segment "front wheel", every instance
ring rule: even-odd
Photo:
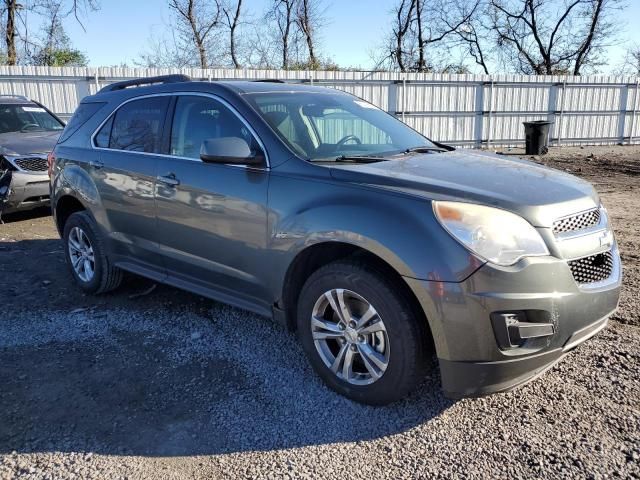
[[[328,385],[341,394],[358,402],[375,405],[383,405],[401,399],[417,386],[425,373],[426,357],[423,329],[410,308],[404,295],[385,276],[363,263],[355,261],[340,261],[329,264],[312,274],[305,284],[299,299],[297,324],[299,337],[313,367]]]

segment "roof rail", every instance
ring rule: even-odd
[[[287,83],[283,80],[279,79],[260,79],[258,80],[254,80],[254,82],[263,83]]]
[[[163,84],[187,82],[192,81],[189,76],[182,74],[175,74],[171,75],[167,75],[152,77],[147,77],[117,82],[104,87],[97,93],[102,93],[120,90],[131,87],[156,84]]]
[[[7,98],[15,98],[21,100],[27,101],[31,101],[29,98],[23,95],[4,94],[0,94],[0,98],[4,97]]]

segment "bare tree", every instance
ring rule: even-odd
[[[171,68],[173,67],[182,68],[194,66],[193,61],[193,55],[191,49],[185,49],[182,40],[171,24],[162,27],[163,33],[160,35],[152,31],[148,40],[148,48],[140,53],[138,59],[134,61],[134,65],[151,68]],[[169,31],[169,35],[165,34]]]
[[[280,65],[282,69],[297,68],[307,68],[316,69],[331,63],[322,59],[318,51],[318,44],[319,32],[325,23],[325,10],[323,6],[323,0],[271,0],[271,7],[264,18],[275,26],[278,36],[276,40],[281,60]]]
[[[98,0],[72,0],[70,8],[70,12],[64,15],[65,16],[72,12],[78,24],[86,31],[85,27],[80,18],[84,15],[91,11],[99,10],[100,6]],[[61,5],[63,0],[62,0],[60,1]]]
[[[5,42],[7,50],[7,65],[17,65],[16,42],[16,15],[19,7],[21,7],[16,0],[5,0],[6,11],[7,19],[6,17],[5,36]]]
[[[489,74],[489,55],[493,53],[494,47],[488,40],[492,37],[492,33],[488,17],[488,6],[486,0],[462,0],[457,3],[458,14],[453,17],[466,19],[466,22],[455,26],[454,32],[456,38],[451,45],[461,48],[464,54],[472,59],[475,64],[480,67],[485,74]],[[442,19],[450,28],[454,27],[446,16]]]
[[[484,73],[489,74],[488,60],[485,50],[486,48],[481,36],[478,31],[478,27],[473,23],[468,23],[457,30],[456,32],[461,42],[469,56],[473,59],[476,64],[481,67]]]
[[[304,36],[308,50],[309,58],[309,65],[315,65],[318,63],[315,51],[316,30],[322,21],[318,6],[319,4],[314,2],[314,0],[300,0],[298,3],[298,9],[296,21],[298,27]]]
[[[404,72],[407,68],[405,64],[404,59],[407,54],[405,48],[406,38],[409,32],[413,17],[413,13],[416,6],[416,0],[402,0],[394,12],[394,26],[392,32],[392,43],[393,47],[391,51],[391,59],[396,62],[399,69]]]
[[[63,20],[72,13],[77,20],[79,17],[76,8],[97,8],[93,1],[82,4],[75,2],[69,9],[63,0],[38,0],[30,5],[31,11],[45,20],[40,29],[40,34],[30,40],[25,32],[24,42],[32,49],[26,60],[32,65],[59,66],[80,66],[88,64],[88,60],[82,52],[72,47],[70,40],[65,31]]]
[[[281,68],[286,70],[289,66],[290,58],[290,52],[292,40],[294,33],[296,18],[296,8],[298,0],[273,0],[273,3],[266,16],[266,20],[272,20],[276,25],[278,32],[278,45],[281,52]]]
[[[219,25],[220,13],[219,4],[208,2],[205,0],[169,0],[169,6],[176,12],[178,17],[182,23],[179,27],[186,35],[191,37],[199,56],[200,68],[205,69],[209,68],[208,47],[208,41],[213,29]]]
[[[242,4],[242,0],[235,0],[235,7],[231,4],[225,4],[220,7],[225,17],[229,32],[229,52],[234,68],[238,69],[242,66],[238,59],[236,38],[236,34],[240,21]]]
[[[49,61],[52,57],[46,57],[42,54],[48,46],[51,52],[51,39],[55,38],[59,40],[57,46],[61,45],[60,41],[64,38],[64,51],[56,52],[56,59],[63,60],[65,64],[86,63],[86,57],[79,51],[71,48],[69,40],[64,31],[63,25],[64,19],[73,14],[77,22],[84,28],[81,18],[89,12],[100,9],[98,0],[29,0],[21,4],[16,0],[5,0],[2,4],[4,14],[6,14],[6,21],[3,26],[7,56],[7,64],[14,65],[21,63],[34,63],[34,55],[38,55],[39,61]],[[44,35],[31,38],[29,27],[34,18],[42,20],[43,24],[34,30]],[[18,53],[18,44],[22,45],[21,53]]]
[[[507,61],[523,73],[530,74],[570,74],[579,75],[586,66],[596,67],[603,61],[598,57],[615,34],[609,15],[621,5],[621,0],[567,0],[566,4],[555,0],[491,0],[493,28],[497,37],[497,43]]]
[[[617,75],[631,75],[640,76],[640,43],[634,43],[627,47],[623,58],[620,64],[615,68],[614,73]]]
[[[401,71],[416,71],[421,72],[433,70],[436,54],[429,58],[430,51],[437,46],[446,49],[450,44],[449,39],[465,25],[469,23],[476,10],[480,0],[467,0],[463,1],[449,0],[399,0],[393,11],[394,23],[388,38],[386,52],[386,60],[390,61],[392,66],[396,67]],[[473,5],[469,10],[458,7],[460,3]]]

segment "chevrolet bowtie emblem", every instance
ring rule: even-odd
[[[600,247],[610,247],[613,243],[613,236],[611,232],[612,231],[605,231],[599,236]]]

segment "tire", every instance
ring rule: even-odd
[[[121,283],[123,276],[123,271],[112,265],[106,253],[104,243],[93,218],[85,211],[81,211],[72,214],[65,223],[63,235],[63,239],[65,250],[65,257],[70,270],[78,286],[84,291],[91,294],[103,293],[117,288]],[[79,272],[74,265],[74,260],[79,260],[78,245],[83,246],[88,244],[93,254],[84,256],[93,266],[92,275],[87,275],[89,270],[81,268]],[[88,252],[88,248],[83,248],[82,252]],[[89,261],[93,257],[93,262]]]
[[[388,278],[365,262],[347,259],[331,263],[314,272],[305,283],[299,298],[297,316],[297,332],[302,345],[314,369],[329,387],[352,400],[371,405],[385,405],[404,398],[420,383],[426,372],[428,347],[425,338],[426,326],[420,325],[422,319],[416,318],[406,297]],[[333,324],[346,316],[335,313],[334,304],[340,309],[340,295],[344,304],[348,304],[353,324],[357,326],[368,315],[362,314],[368,305],[375,310],[383,325],[379,326],[376,320],[363,325],[376,325],[376,329],[385,331],[353,337],[355,327],[343,329],[344,338],[324,339],[324,335],[339,335]],[[352,351],[352,369],[344,369],[345,360],[336,373],[331,370],[346,344]],[[365,356],[378,361],[366,365]],[[384,365],[385,358],[387,362],[384,371],[377,366]],[[314,316],[321,319],[321,323],[311,320]],[[375,378],[372,371],[381,376]],[[345,374],[354,376],[348,380]],[[375,349],[375,357],[370,354]]]

